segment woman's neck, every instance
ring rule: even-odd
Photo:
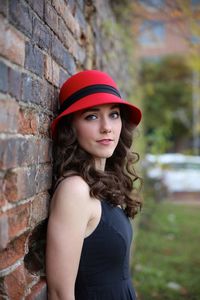
[[[104,171],[105,169],[106,159],[102,158],[95,158],[95,166],[96,170]]]

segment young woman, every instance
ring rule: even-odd
[[[139,109],[121,98],[115,82],[105,73],[95,70],[80,72],[68,79],[63,85],[60,92],[60,112],[57,118],[53,121],[51,129],[55,144],[55,191],[51,202],[47,238],[46,265],[49,300],[132,300],[136,299],[129,270],[129,255],[132,236],[132,227],[129,219],[134,217],[141,205],[140,201],[133,183],[138,178],[133,167],[133,163],[138,160],[138,155],[131,152],[132,138],[133,129],[138,125],[141,119],[141,113]]]

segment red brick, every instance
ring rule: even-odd
[[[38,144],[36,139],[31,137],[31,138],[12,137],[10,138],[6,138],[1,140],[0,155],[0,167],[4,170],[11,168],[14,168],[20,166],[25,166],[34,164],[37,160],[38,156]]]
[[[33,287],[31,293],[24,299],[29,300],[43,300],[47,299],[47,286],[46,281],[42,279],[41,281],[34,286]]]
[[[9,239],[11,240],[17,236],[28,230],[28,227],[30,215],[30,201],[29,203],[23,204],[11,209],[6,212],[8,216],[9,232]]]
[[[56,98],[56,97],[58,94],[58,92],[55,96],[55,91],[56,91],[55,87],[47,81],[45,80],[43,83],[42,97],[42,101],[41,105],[46,109],[53,111],[53,102],[57,102],[57,108],[58,106],[58,97]],[[55,97],[56,99],[55,101]]]
[[[6,169],[8,168],[17,166],[17,143],[15,138],[9,138],[7,139],[3,139],[1,140],[0,155],[0,168],[2,169]]]
[[[18,126],[18,111],[19,109],[18,104],[15,100],[11,99],[3,99],[5,100],[0,100],[0,132],[8,133],[12,133],[17,132]]]
[[[58,65],[50,56],[46,55],[45,64],[45,75],[46,79],[54,85],[58,87],[59,87],[59,67]]]
[[[10,170],[6,173],[4,181],[4,190],[6,199],[10,202],[16,201],[22,199],[28,198],[34,195],[36,191],[36,184],[35,180],[36,174],[36,168],[37,167],[34,166],[27,168],[21,168]]]
[[[59,15],[62,15],[64,11],[65,10],[67,5],[66,4],[64,0],[52,0],[52,4],[54,8],[55,8]]]
[[[79,24],[72,14],[69,8],[69,6],[67,6],[64,0],[53,0],[52,3],[52,4],[60,15],[61,15],[67,26],[75,36],[76,38],[80,37],[80,28]]]
[[[0,174],[0,207],[2,207],[6,204],[6,200],[4,192],[4,176],[1,172]]]
[[[18,267],[11,273],[4,278],[4,284],[6,292],[8,296],[8,299],[19,300],[17,299],[22,299],[25,293],[26,285],[26,278],[24,273],[24,269],[23,265],[21,265]]]
[[[75,40],[74,36],[72,34],[68,29],[65,23],[62,19],[59,19],[59,24],[58,22],[59,28],[58,37],[59,35],[59,37],[67,48],[68,48],[70,53],[77,58],[78,54],[79,47],[78,46],[77,40]]]
[[[39,168],[36,179],[37,183],[37,193],[45,191],[51,188],[52,182],[52,166],[49,164],[41,164],[39,167]]]
[[[23,134],[33,134],[33,135],[37,134],[38,121],[38,117],[37,113],[33,110],[26,108],[20,108],[19,115],[19,132]]]
[[[31,136],[28,138],[18,138],[16,143],[17,143],[18,148],[17,155],[17,166],[25,166],[35,164],[36,161],[37,163],[38,157],[38,146],[37,139]]]
[[[8,234],[9,229],[8,222],[8,218],[6,214],[2,214],[1,216],[0,214],[0,250],[4,249],[7,245],[9,241],[9,232]]]
[[[84,63],[86,56],[86,50],[82,48],[74,37],[74,36],[68,29],[64,21],[60,17],[58,24],[59,28],[58,35],[61,40],[72,55],[76,58],[79,63],[84,64]],[[82,43],[84,41],[85,43],[84,39],[80,42]],[[71,74],[70,69],[68,69],[68,70]],[[72,73],[73,75],[73,72]]]
[[[33,200],[31,206],[31,213],[30,226],[31,228],[35,226],[40,222],[45,219],[48,215],[49,205],[49,201],[50,197],[48,193],[41,193],[37,195],[36,195]]]
[[[20,33],[14,28],[8,24],[2,16],[0,16],[0,53],[5,57],[11,61],[22,66],[24,65],[25,53],[25,41],[21,33]]]
[[[49,116],[47,114],[43,113],[42,115],[42,112],[39,116],[39,132],[40,134],[45,136],[48,137],[50,136],[50,126],[51,120]]]
[[[26,279],[27,286],[33,286],[33,282],[36,282],[36,279],[40,277],[39,276],[35,274],[31,273],[24,267],[24,272]]]
[[[6,174],[4,181],[4,194],[7,200],[8,198],[9,200],[10,201],[14,201],[18,199],[18,189],[17,180],[17,176],[16,172],[10,171]]]
[[[42,140],[38,141],[39,145],[39,149],[38,153],[39,157],[38,156],[39,162],[39,163],[43,163],[50,162],[52,158],[51,155],[52,157],[52,141],[50,140],[44,139],[40,139]]]
[[[5,200],[5,196],[3,192],[3,188],[1,186],[3,186],[3,181],[0,179],[0,207],[2,207],[6,205],[7,203],[6,198]]]
[[[13,264],[18,260],[21,258],[23,258],[25,253],[25,245],[27,237],[28,234],[24,234],[13,241],[7,245],[7,247],[2,251],[0,253],[1,260],[0,261],[0,270],[7,268]]]

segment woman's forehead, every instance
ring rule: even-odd
[[[105,108],[112,109],[119,108],[120,106],[120,105],[116,103],[112,104],[114,103],[110,104],[105,104],[94,106],[93,106],[89,108],[84,109],[83,111],[97,111]]]

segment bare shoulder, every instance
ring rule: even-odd
[[[79,176],[72,176],[63,180],[58,186],[53,196],[51,203],[51,209],[54,208],[60,208],[60,209],[69,207],[71,209],[78,206],[81,210],[81,207],[85,207],[90,201],[89,187],[87,183]]]
[[[65,189],[63,190],[70,188],[71,192],[73,190],[76,192],[80,192],[85,191],[85,192],[89,191],[89,187],[87,183],[84,181],[82,177],[78,176],[71,176],[67,178],[66,178],[59,184],[58,189]]]

